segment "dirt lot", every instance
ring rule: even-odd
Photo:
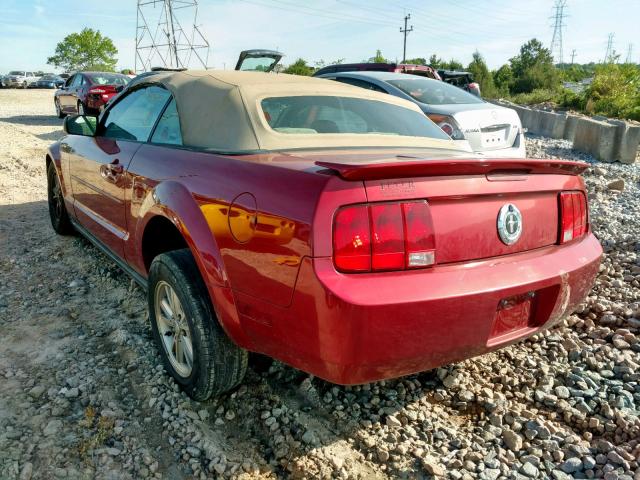
[[[61,122],[54,115],[52,91],[0,90],[0,447],[0,478],[108,478],[381,478],[573,478],[640,479],[640,307],[639,166],[598,165],[588,177],[595,229],[608,252],[592,297],[560,327],[500,352],[404,379],[350,388],[334,386],[277,363],[266,373],[249,372],[245,384],[230,395],[201,404],[190,401],[163,372],[147,324],[145,294],[84,239],[57,237],[48,225],[44,160],[46,147],[62,135]],[[564,142],[534,138],[530,143],[530,155],[580,158]]]

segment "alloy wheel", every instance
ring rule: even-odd
[[[163,347],[174,370],[183,378],[189,377],[193,368],[193,350],[192,333],[181,303],[174,289],[166,281],[161,281],[156,284],[154,299],[155,319],[162,342]]]
[[[52,179],[51,192],[50,200],[50,204],[52,208],[52,212],[56,220],[60,220],[62,216],[63,212],[64,202],[60,184],[58,180],[57,175],[54,175]]]

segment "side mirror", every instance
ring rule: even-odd
[[[97,121],[97,117],[93,117],[81,115],[73,115],[66,117],[63,123],[63,131],[68,134],[72,135],[87,136],[95,136]]]

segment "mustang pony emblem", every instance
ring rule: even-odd
[[[512,245],[520,238],[522,231],[522,215],[518,208],[512,204],[505,204],[500,209],[497,220],[497,227],[500,238],[505,245]]]

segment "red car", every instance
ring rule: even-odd
[[[67,79],[65,83],[54,95],[54,104],[58,117],[62,118],[68,114],[90,115],[99,113],[109,101],[113,97],[131,80],[128,76],[116,73],[94,72],[78,72]]]
[[[332,73],[343,72],[368,71],[377,71],[412,74],[438,80],[442,80],[437,70],[430,66],[415,64],[391,63],[364,63],[346,64],[336,64],[323,67],[314,73],[314,76],[320,76]]]
[[[234,387],[243,379],[249,351],[261,353],[338,384],[356,384],[415,373],[501,348],[558,323],[586,298],[598,270],[603,249],[590,231],[585,186],[580,175],[587,164],[558,160],[520,160],[477,158],[457,146],[413,104],[402,99],[323,79],[253,72],[160,72],[129,88],[107,106],[100,118],[69,116],[64,122],[66,136],[51,146],[46,157],[50,217],[54,228],[61,235],[77,231],[91,240],[147,290],[151,325],[167,370],[192,397],[201,400]]]

